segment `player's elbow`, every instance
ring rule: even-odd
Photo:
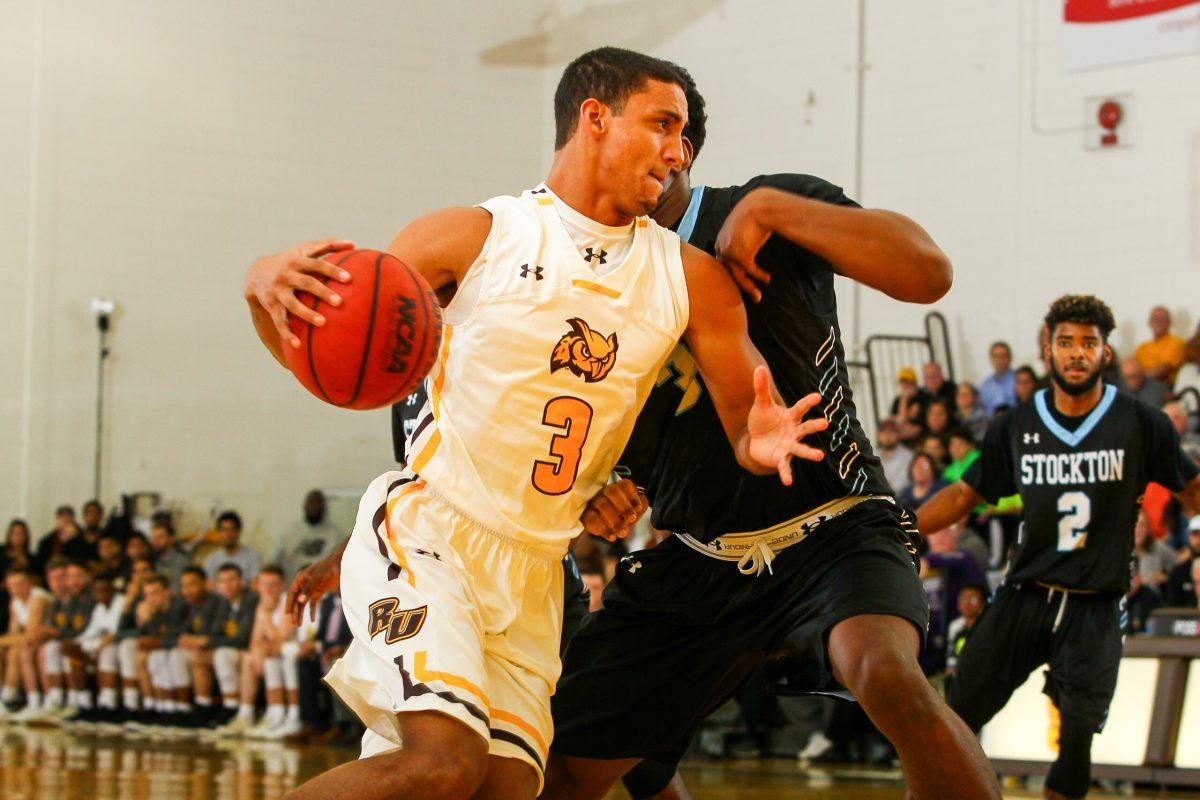
[[[949,291],[953,282],[953,267],[947,256],[937,246],[929,245],[917,256],[913,277],[906,288],[904,301],[920,304],[932,304],[943,298]]]

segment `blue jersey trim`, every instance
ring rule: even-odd
[[[692,189],[690,202],[677,230],[678,235],[682,241],[688,242],[692,236],[699,212],[702,198],[705,188],[704,186],[697,186]]]
[[[1044,425],[1058,438],[1070,447],[1076,447],[1096,426],[1108,411],[1114,401],[1118,391],[1114,385],[1107,385],[1101,400],[1076,431],[1072,432],[1066,430],[1051,414],[1046,403],[1046,395],[1049,390],[1045,389],[1039,390],[1035,396],[1035,405],[1038,413]]]

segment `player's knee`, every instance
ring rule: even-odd
[[[382,777],[376,784],[376,793],[370,796],[386,800],[402,796],[413,788],[413,775],[419,776],[420,796],[444,798],[448,800],[469,800],[483,783],[486,776],[487,762],[486,752],[438,751],[427,750],[418,754],[402,749],[379,757],[376,773]]]

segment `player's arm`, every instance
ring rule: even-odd
[[[301,625],[303,612],[306,605],[310,605],[310,619],[315,621],[320,600],[325,594],[338,586],[340,579],[340,565],[343,554],[350,540],[348,535],[340,546],[326,557],[300,571],[294,579],[286,597],[285,613],[291,618],[293,625],[297,626]]]
[[[925,535],[939,532],[949,527],[969,513],[969,511],[982,503],[984,498],[963,480],[959,480],[944,488],[923,503],[917,510],[917,527]]]
[[[689,321],[683,337],[692,353],[740,466],[756,474],[778,472],[785,485],[791,485],[790,459],[794,456],[815,461],[824,458],[824,452],[801,443],[804,437],[828,427],[827,419],[803,420],[804,415],[821,400],[817,393],[810,394],[788,409],[780,401],[763,358],[749,338],[744,304],[730,277],[715,259],[691,245],[684,244],[682,254],[689,299]]]
[[[759,187],[748,193],[729,214],[716,240],[716,252],[742,289],[756,299],[762,298],[758,284],[769,282],[771,276],[754,262],[758,252],[772,234],[779,235],[829,261],[837,273],[878,290],[895,299],[915,303],[933,303],[950,291],[953,265],[920,224],[896,212],[840,205],[769,187]]]
[[[1179,492],[1176,495],[1183,506],[1188,509],[1190,516],[1200,515],[1200,474],[1194,478]]]
[[[348,272],[324,260],[323,256],[354,248],[353,243],[339,239],[326,239],[306,243],[280,253],[257,259],[248,272],[244,292],[256,331],[264,344],[280,363],[286,366],[284,346],[299,347],[301,342],[288,328],[289,315],[319,327],[325,324],[324,317],[298,300],[296,293],[302,290],[333,306],[341,305],[336,282],[345,283],[351,279]],[[458,282],[481,252],[491,228],[491,213],[480,207],[457,207],[444,209],[414,220],[402,229],[387,250],[422,275],[436,292]]]

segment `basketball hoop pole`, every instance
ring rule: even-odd
[[[102,438],[103,428],[103,401],[105,365],[109,352],[106,341],[110,323],[109,313],[98,313],[96,318],[99,335],[96,405],[96,422],[94,468],[93,497],[100,498],[101,485]]]

